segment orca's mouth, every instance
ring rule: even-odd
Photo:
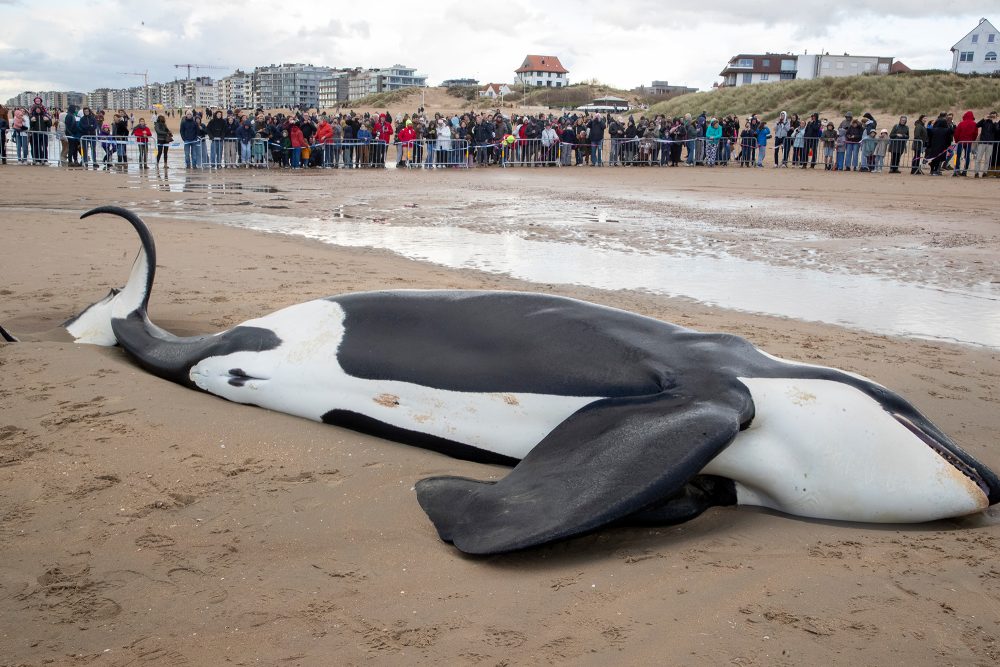
[[[906,417],[897,413],[892,413],[893,417],[932,449],[948,463],[976,484],[988,499],[991,505],[1000,501],[1000,488],[993,486],[986,480],[972,457],[957,448],[941,442],[914,424]]]

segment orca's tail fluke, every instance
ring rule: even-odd
[[[113,288],[106,297],[92,304],[80,313],[64,322],[62,326],[73,338],[75,342],[107,346],[113,346],[120,343],[112,327],[112,318],[125,318],[135,312],[145,313],[155,273],[156,253],[151,233],[142,220],[130,210],[114,206],[102,206],[88,211],[82,215],[82,219],[98,214],[105,213],[122,217],[130,223],[139,235],[141,247],[133,265],[128,281],[123,288]]]
[[[213,350],[225,350],[229,340],[225,334],[185,337],[178,337],[152,323],[147,312],[148,303],[155,273],[156,251],[151,232],[140,218],[131,211],[115,206],[104,206],[87,211],[81,218],[104,213],[118,216],[128,221],[139,235],[141,247],[125,286],[119,290],[112,290],[105,299],[93,305],[65,326],[75,337],[77,328],[86,331],[91,340],[77,338],[77,342],[95,342],[99,339],[110,339],[109,345],[118,344],[137,360],[142,367],[158,376],[189,386],[195,386],[189,374],[190,368],[200,360],[211,355]],[[272,332],[265,330],[253,331],[258,334],[252,343],[253,349],[271,349],[279,343]]]
[[[0,340],[8,343],[19,342],[17,338],[10,333],[2,326],[0,326]]]
[[[146,312],[155,274],[156,258],[156,250],[152,235],[145,223],[133,212],[117,206],[102,206],[90,210],[81,215],[81,220],[100,213],[116,215],[128,221],[138,234],[141,244],[140,250],[135,260],[127,283],[115,297],[114,301],[113,316],[121,319],[138,310]]]

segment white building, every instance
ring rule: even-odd
[[[198,77],[195,79],[191,80],[189,88],[193,88],[190,93],[190,99],[193,99],[194,106],[198,108],[211,107],[219,107],[220,101],[216,84],[210,77]]]
[[[66,110],[69,105],[83,106],[86,99],[84,94],[73,91],[40,91],[38,92],[26,91],[14,97],[10,98],[6,101],[6,106],[11,107],[30,107],[33,103],[34,98],[37,96],[42,98],[42,104],[51,110],[58,109]]]
[[[256,68],[253,74],[253,93],[252,106],[267,109],[315,108],[319,107],[319,80],[329,77],[334,70],[332,68],[298,63],[265,66]]]
[[[764,53],[766,54],[739,54],[733,57],[720,73],[723,78],[722,87],[738,86],[787,80],[795,80],[797,72],[797,56],[790,54]]]
[[[568,85],[568,70],[563,67],[558,57],[543,55],[527,55],[520,68],[515,70],[515,84],[542,87],[564,87]]]
[[[491,83],[479,90],[479,97],[494,99],[500,98],[505,95],[509,95],[511,91],[510,87],[505,84]]]
[[[246,109],[251,105],[253,88],[253,80],[251,75],[241,70],[237,70],[232,74],[219,80],[216,85],[219,105],[228,109]]]
[[[844,77],[862,74],[876,74],[883,75],[888,74],[893,61],[893,57],[860,56],[847,54],[835,55],[825,53],[816,55],[801,54],[796,57],[797,64],[796,79],[811,79],[825,77]]]
[[[427,76],[417,75],[415,68],[410,68],[400,64],[396,64],[391,67],[384,68],[356,69],[351,72],[348,85],[349,90],[348,94],[351,101],[359,99],[369,95],[413,87],[425,87]]]
[[[893,61],[892,57],[841,55],[832,55],[828,53],[811,55],[807,54],[798,55],[790,54],[764,53],[766,54],[739,54],[733,57],[719,75],[723,77],[722,87],[728,87],[788,80],[851,76],[863,74],[889,74]]]
[[[998,61],[998,52],[1000,52],[1000,37],[996,28],[985,18],[981,18],[977,26],[951,47],[952,57],[951,71],[961,74],[979,73],[984,74],[1000,71],[1000,61]]]
[[[104,109],[114,108],[113,103],[113,93],[112,89],[106,88],[98,88],[88,94],[88,104],[94,112]]]
[[[349,100],[349,85],[352,74],[361,70],[345,69],[334,70],[332,74],[320,80],[319,85],[319,108],[325,110],[334,109],[343,105]]]

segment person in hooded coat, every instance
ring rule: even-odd
[[[976,147],[975,177],[1000,176],[1000,167],[998,163],[1000,156],[1000,121],[998,121],[998,113],[994,110],[989,113],[988,117],[977,122],[977,126],[980,130],[979,137],[979,142]]]
[[[776,121],[773,133],[774,142],[774,167],[787,167],[789,148],[791,142],[789,138],[791,133],[791,124],[786,111],[781,111]],[[779,154],[783,154],[779,164]]]
[[[951,145],[954,135],[954,131],[948,121],[945,113],[941,113],[933,124],[928,147],[928,155],[931,159],[930,165],[931,175],[941,176],[941,166],[947,156],[948,149]]]
[[[42,98],[36,96],[31,107],[29,107],[27,117],[28,117],[31,152],[34,164],[40,164],[48,161],[48,133],[52,126],[52,117],[42,102]]]
[[[979,128],[978,128],[972,111],[966,111],[961,122],[954,128],[954,140],[957,144],[955,168],[952,176],[967,176],[972,147],[978,137]],[[962,159],[964,154],[964,165]]]
[[[64,130],[68,144],[67,150],[68,154],[68,162],[69,166],[80,166],[80,144],[81,132],[78,121],[76,117],[77,105],[69,105],[67,112],[63,117]]]

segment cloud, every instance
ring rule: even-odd
[[[569,7],[547,7],[521,0],[495,5],[449,0],[431,8],[397,0],[381,0],[370,13],[365,5],[355,4],[356,12],[346,13],[340,3],[280,6],[258,0],[175,0],[137,5],[127,0],[52,0],[43,11],[6,11],[0,42],[0,100],[28,89],[91,90],[100,86],[119,87],[137,85],[137,78],[118,73],[148,70],[150,82],[184,78],[186,71],[173,66],[184,61],[229,68],[191,71],[215,77],[272,63],[299,62],[338,67],[410,65],[436,83],[447,78],[472,76],[482,81],[510,82],[526,53],[557,55],[569,70],[571,83],[593,78],[623,88],[665,79],[675,84],[710,87],[727,61],[737,53],[827,51],[898,57],[912,67],[948,67],[950,46],[978,23],[979,14],[943,15],[930,0],[914,0],[905,4],[876,6],[865,0],[843,0],[821,11],[802,11],[776,1],[717,0],[709,4],[664,5],[660,0],[577,0]]]

